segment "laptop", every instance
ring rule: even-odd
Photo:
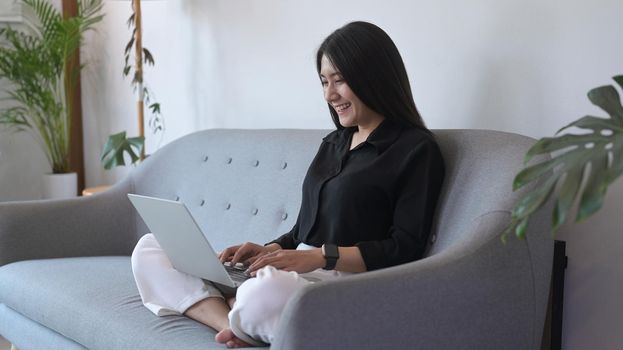
[[[130,200],[151,231],[170,260],[174,268],[185,273],[230,287],[236,288],[246,280],[252,277],[244,272],[246,268],[239,263],[233,266],[228,262],[224,264],[220,262],[217,254],[185,205],[181,202],[162,199],[132,194],[127,194]]]

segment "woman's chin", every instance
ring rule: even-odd
[[[355,126],[357,125],[352,118],[350,118],[347,116],[342,116],[338,115],[339,119],[340,125],[346,128]]]

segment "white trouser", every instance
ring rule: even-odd
[[[253,345],[261,346],[274,341],[276,329],[283,309],[289,298],[293,293],[311,282],[304,278],[327,280],[351,274],[346,272],[330,271],[320,269],[302,274],[278,270],[271,266],[267,266],[257,271],[256,277],[246,281],[236,290],[236,301],[228,315],[231,329],[237,337]],[[180,315],[197,302],[210,297],[225,297],[212,283],[176,270],[172,266],[168,258],[152,234],[147,234],[140,239],[132,253],[132,267],[135,279],[143,304],[157,316]],[[296,250],[312,249],[316,248],[301,243]]]

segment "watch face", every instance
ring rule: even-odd
[[[323,255],[327,258],[337,258],[339,257],[339,253],[337,245],[333,244],[326,244],[324,245],[323,246]]]

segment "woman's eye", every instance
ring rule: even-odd
[[[344,80],[342,79],[339,79],[335,80],[335,82],[336,83],[340,84],[344,82]]]
[[[328,84],[328,82],[326,81],[321,81],[322,86],[327,86]]]

